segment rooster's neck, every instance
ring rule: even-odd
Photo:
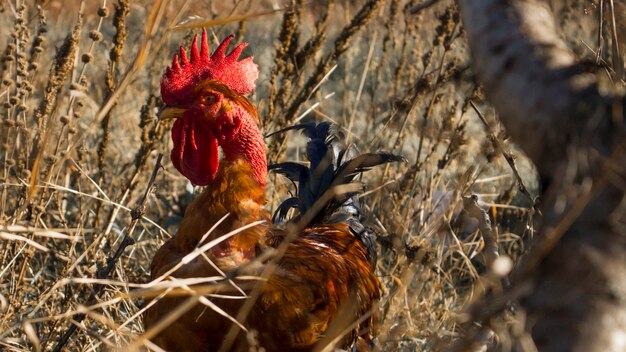
[[[258,220],[268,220],[269,216],[263,207],[265,200],[265,188],[267,176],[266,147],[261,133],[254,120],[244,119],[238,137],[228,142],[220,142],[224,155],[221,161],[214,181],[206,187],[202,194],[194,199],[186,209],[184,220],[176,236],[176,241],[181,252],[189,252],[194,248]],[[221,242],[210,250],[219,267],[224,268],[240,265],[253,257],[262,237],[267,229],[267,225],[258,225],[239,233]],[[217,222],[221,222],[209,235],[204,237]],[[204,238],[203,242],[199,243]]]
[[[220,144],[224,153],[224,158],[226,162],[233,163],[240,159],[250,166],[252,173],[252,178],[257,181],[260,187],[264,190],[268,175],[267,171],[266,148],[261,132],[255,121],[251,118],[247,119],[243,119],[240,132],[234,140],[227,142],[223,142]]]
[[[197,246],[202,245],[253,222],[268,219],[269,215],[263,207],[265,200],[264,190],[253,177],[253,171],[248,163],[239,159],[233,162],[226,160],[220,165],[215,181],[190,203],[186,210],[183,222],[176,236],[176,240],[180,252],[191,251]],[[210,250],[216,260],[226,261],[218,265],[223,268],[240,265],[254,256],[256,248],[260,245],[261,239],[267,230],[267,224],[261,224],[243,231],[221,242]],[[219,222],[218,226],[209,233],[210,229]],[[204,238],[203,242],[199,243]]]

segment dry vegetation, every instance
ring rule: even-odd
[[[461,340],[470,327],[471,307],[491,292],[501,290],[508,262],[482,255],[484,247],[493,252],[490,234],[497,238],[498,249],[516,264],[533,235],[534,204],[539,185],[532,167],[508,140],[474,80],[458,11],[453,1],[372,1],[284,2],[273,12],[274,2],[245,0],[216,4],[179,0],[146,1],[108,0],[69,4],[59,0],[0,0],[0,79],[0,308],[0,350],[51,350],[72,325],[76,330],[65,347],[68,351],[99,350],[126,346],[142,335],[141,312],[143,299],[128,295],[148,281],[150,258],[163,241],[172,235],[194,190],[164,157],[153,186],[149,181],[159,153],[170,153],[169,128],[155,118],[160,102],[159,83],[175,49],[206,25],[216,42],[230,32],[251,44],[244,54],[254,55],[262,73],[251,100],[258,105],[265,133],[273,132],[310,114],[339,123],[362,150],[386,150],[404,154],[410,162],[371,172],[367,180],[369,191],[362,197],[380,234],[378,273],[386,290],[381,304],[379,345],[382,350],[437,350]],[[594,58],[592,39],[595,11],[592,3],[579,2],[557,10],[561,15],[564,35],[581,58]],[[522,338],[523,311],[512,308],[491,320],[492,339],[506,350],[512,337]],[[294,133],[268,138],[270,161],[301,159],[303,138]],[[271,175],[268,191],[271,209],[287,196],[288,182]],[[472,193],[495,227],[489,232],[482,213],[473,208]],[[107,262],[122,245],[119,260]]]

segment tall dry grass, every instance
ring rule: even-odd
[[[178,45],[188,46],[193,32],[206,25],[215,43],[229,33],[251,44],[244,54],[253,55],[261,70],[258,88],[250,99],[259,107],[264,132],[269,133],[311,115],[338,123],[362,150],[386,150],[405,155],[410,163],[388,166],[367,176],[368,191],[361,197],[379,234],[378,274],[385,288],[379,310],[381,331],[377,343],[381,350],[436,350],[463,339],[464,333],[472,329],[471,308],[489,293],[502,288],[498,279],[507,269],[496,270],[481,256],[484,247],[494,248],[482,228],[481,215],[464,208],[463,198],[474,194],[494,225],[492,231],[501,254],[516,263],[533,234],[534,203],[540,190],[532,167],[508,140],[474,80],[459,14],[453,1],[407,1],[391,0],[306,2],[297,0],[282,2],[277,10],[270,1],[196,2],[180,0],[128,1],[11,0],[0,2],[0,79],[0,142],[0,350],[51,350],[69,329],[76,329],[63,348],[74,351],[124,348],[142,335],[141,312],[143,301],[129,294],[148,282],[151,257],[162,242],[174,234],[188,202],[196,192],[165,158],[152,184],[150,180],[158,153],[169,154],[169,127],[157,119],[160,77]],[[586,23],[595,11],[584,2],[561,7],[563,31],[582,58],[594,56],[580,44],[594,39]],[[494,334],[484,338],[505,350],[522,329],[524,313],[513,308],[489,321]],[[303,138],[296,134],[277,135],[267,140],[270,162],[303,159]],[[287,196],[289,183],[271,175],[268,191],[270,209]]]

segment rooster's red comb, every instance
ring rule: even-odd
[[[179,55],[175,55],[171,66],[167,68],[161,83],[161,94],[163,100],[167,105],[186,100],[196,84],[206,79],[210,79],[222,82],[239,94],[246,94],[252,92],[255,88],[255,81],[258,76],[258,67],[253,61],[253,57],[248,57],[242,60],[238,61],[239,56],[248,43],[242,43],[226,55],[226,49],[234,36],[231,35],[224,39],[210,57],[209,52],[207,33],[203,28],[199,52],[197,45],[197,35],[193,38],[191,49],[191,56],[189,60],[185,49],[181,47]]]

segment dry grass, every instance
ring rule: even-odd
[[[417,7],[418,1],[380,0],[324,3],[293,0],[276,12],[271,1],[241,1],[203,6],[198,2],[180,0],[76,2],[54,0],[0,1],[0,47],[3,53],[0,65],[0,142],[0,350],[51,350],[71,325],[77,330],[65,347],[71,351],[115,349],[134,343],[143,332],[140,315],[144,301],[131,290],[148,287],[149,264],[156,249],[173,234],[194,191],[165,157],[153,188],[149,181],[158,153],[170,153],[169,127],[156,120],[160,78],[178,44],[189,42],[193,27],[206,25],[216,41],[231,32],[248,42],[262,73],[251,101],[258,105],[265,133],[273,132],[309,114],[339,123],[362,150],[387,150],[405,155],[410,163],[390,166],[367,175],[368,192],[361,196],[380,234],[378,273],[386,290],[379,308],[380,333],[377,341],[381,350],[437,350],[460,340],[474,325],[467,321],[472,305],[501,287],[495,271],[486,266],[481,252],[485,245],[477,219],[463,211],[463,197],[475,194],[492,220],[500,252],[517,261],[533,234],[533,198],[538,194],[538,184],[531,164],[508,142],[474,80],[455,2],[442,0]],[[582,43],[595,47],[584,12],[595,13],[578,3],[562,9],[564,34],[582,57],[595,57]],[[525,318],[520,310],[494,316],[488,324],[498,335],[485,337],[507,350]],[[302,159],[303,138],[295,134],[268,138],[270,161]],[[287,196],[288,182],[271,175],[268,191],[270,209]],[[107,276],[105,266],[125,237],[133,239]],[[487,130],[470,103],[482,111]],[[526,186],[519,193],[518,180]]]

